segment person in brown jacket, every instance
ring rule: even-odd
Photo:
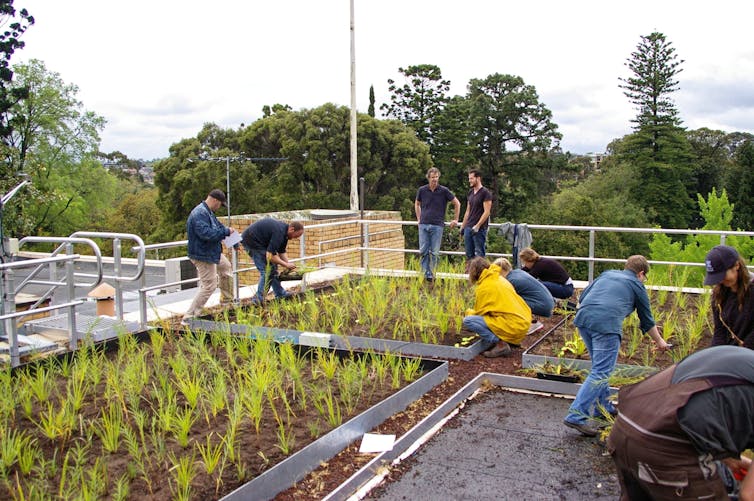
[[[754,427],[751,420],[754,415],[754,352],[733,346],[717,346],[698,351],[672,366],[636,384],[623,387],[619,393],[618,413],[607,441],[607,447],[615,463],[622,491],[621,500],[729,500],[723,478],[728,476],[728,470],[744,478],[740,485],[739,500],[754,500],[754,471],[746,475],[751,466],[751,460],[741,456],[741,452],[754,447]]]

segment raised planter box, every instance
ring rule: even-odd
[[[483,346],[480,340],[466,347],[460,347],[400,341],[354,336],[343,336],[326,333],[312,333],[286,329],[243,325],[197,318],[189,319],[188,327],[194,330],[203,330],[209,332],[227,332],[255,337],[271,337],[280,342],[288,341],[297,344],[312,345],[308,340],[315,334],[319,342],[327,342],[329,347],[343,349],[366,350],[373,350],[379,352],[389,352],[402,355],[444,359],[471,360],[483,351]]]
[[[228,501],[263,500],[272,499],[279,493],[289,488],[319,466],[330,459],[391,416],[406,409],[409,405],[433,388],[446,380],[448,375],[448,362],[422,360],[422,367],[426,373],[419,379],[330,432],[221,499]]]
[[[389,474],[391,467],[411,455],[416,456],[406,472],[395,482],[402,485],[388,487],[376,497],[387,499],[493,498],[500,495],[503,480],[506,498],[527,499],[550,498],[567,492],[566,498],[582,499],[595,496],[598,488],[607,500],[617,497],[619,490],[610,459],[596,452],[593,442],[585,440],[562,425],[562,418],[569,403],[562,398],[575,395],[581,385],[490,373],[481,373],[395,442],[392,450],[379,454],[323,499],[327,501],[362,499]],[[488,390],[492,387],[513,391],[508,395],[510,403],[522,402],[501,408],[494,401],[475,410],[466,407],[478,392]],[[458,422],[447,431],[449,437],[442,437],[444,424],[451,419]],[[534,397],[539,401],[533,407],[529,405]]]

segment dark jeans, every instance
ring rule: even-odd
[[[469,260],[477,256],[486,257],[486,244],[487,228],[474,232],[471,227],[465,227],[463,231],[464,243],[466,259]]]
[[[550,292],[554,298],[564,299],[568,299],[573,295],[574,291],[574,286],[571,284],[566,285],[550,282],[542,281],[542,283]]]
[[[265,250],[252,250],[246,247],[245,248],[252,258],[256,267],[259,272],[260,276],[256,294],[256,300],[261,302],[265,299],[267,292],[271,286],[276,298],[286,297],[287,293],[280,282],[277,265],[272,263],[268,263]]]

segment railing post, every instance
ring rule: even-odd
[[[121,241],[119,237],[115,237],[113,240],[114,275],[118,279],[115,280],[115,308],[116,318],[123,321],[123,295],[122,284],[120,280],[121,274]]]
[[[305,264],[304,258],[306,257],[306,232],[305,232],[301,235],[300,240],[300,258],[302,258],[302,262]]]
[[[369,268],[369,248],[370,244],[369,233],[369,224],[366,220],[361,224],[363,224],[363,240],[362,245],[363,267],[367,269]]]
[[[594,272],[595,242],[595,230],[589,230],[589,253],[588,276],[588,281],[592,282],[594,278]]]
[[[8,337],[10,352],[11,367],[17,367],[20,363],[20,356],[18,342],[18,332],[16,319],[14,318],[4,320],[2,329]],[[0,283],[0,295],[3,299],[3,314],[15,313],[15,286],[14,273],[12,269],[6,270],[8,297],[4,296],[3,285]]]
[[[238,273],[238,249],[234,246],[230,249],[231,253],[232,275],[232,280],[233,298],[234,302],[240,301],[240,295]]]
[[[139,314],[140,326],[143,330],[147,328],[147,292],[140,289],[139,292]]]
[[[78,335],[76,327],[75,306],[70,306],[68,309],[68,327],[70,340],[70,348],[75,351],[78,347]],[[74,262],[69,260],[65,262],[66,276],[66,282],[68,286],[68,302],[73,302],[75,298],[75,277]],[[69,255],[74,255],[73,243],[66,243],[66,253]]]

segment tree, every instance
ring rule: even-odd
[[[738,228],[750,230],[754,227],[754,139],[741,144],[736,153],[735,158],[735,162],[731,168],[729,174],[729,179],[727,183],[731,201],[735,207],[735,216],[732,223]]]
[[[15,78],[13,87],[28,89],[28,95],[14,104],[8,113],[11,130],[6,142],[4,167],[12,172],[22,171],[30,176],[32,183],[18,218],[14,222],[16,231],[21,234],[38,233],[60,234],[72,228],[90,227],[97,222],[85,211],[86,207],[98,218],[110,209],[116,183],[95,158],[99,145],[99,131],[104,127],[105,119],[84,109],[77,97],[78,87],[64,82],[58,73],[48,71],[40,60],[32,60],[25,64],[14,66]]]
[[[157,204],[164,218],[160,235],[173,238],[185,232],[185,220],[189,212],[213,186],[225,186],[225,169],[214,162],[200,160],[203,152],[212,157],[238,156],[241,150],[246,155],[264,158],[283,157],[284,162],[234,162],[230,164],[233,210],[235,214],[318,208],[348,208],[350,200],[349,108],[326,104],[317,108],[296,111],[280,108],[239,131],[218,130],[214,124],[206,124],[199,136],[207,138],[207,131],[215,131],[211,137],[223,136],[226,140],[218,150],[196,138],[185,139],[171,146],[170,157],[155,163],[155,183],[159,190]],[[414,132],[396,120],[378,120],[361,113],[358,117],[358,137],[359,175],[366,179],[366,206],[370,209],[401,210],[405,217],[410,217],[416,188],[431,164],[427,146],[419,141]]]
[[[714,188],[721,188],[723,184],[723,175],[730,167],[732,154],[730,147],[734,137],[719,130],[711,130],[707,128],[703,128],[686,132],[686,135],[694,157],[694,165],[695,169],[692,174],[695,192],[705,197]]]
[[[385,111],[385,117],[397,119],[413,128],[420,139],[430,145],[434,143],[433,121],[442,110],[448,100],[447,93],[450,88],[450,81],[442,79],[440,67],[433,65],[424,64],[411,66],[405,69],[399,67],[399,72],[403,75],[406,81],[401,87],[392,79],[388,79],[391,104],[383,103],[380,109]]]
[[[22,49],[25,44],[20,38],[29,26],[33,25],[35,21],[25,8],[17,12],[13,5],[14,0],[0,0],[0,27],[7,28],[0,32],[0,158],[6,158],[8,149],[7,140],[12,130],[9,121],[8,113],[11,107],[21,99],[28,96],[28,88],[12,86],[13,78],[13,72],[10,67],[11,60],[16,50]],[[5,233],[6,228],[14,235],[23,224],[19,224],[20,214],[18,199],[13,199],[2,211],[5,219],[0,218],[0,239]],[[13,165],[3,162],[0,166],[0,195],[5,194],[21,182],[21,178]]]
[[[666,234],[654,234],[650,246],[650,259],[660,261],[703,262],[706,254],[712,247],[720,243],[719,236],[702,234],[688,235],[680,239],[673,240]],[[718,197],[716,190],[712,189],[706,199],[700,195],[697,196],[700,219],[704,221],[701,230],[731,230],[734,219],[734,207],[730,202],[724,189]],[[653,274],[670,277],[669,283],[701,288],[704,276],[704,268],[695,268],[683,267],[679,270],[667,265],[656,265]],[[744,258],[748,259],[754,256],[754,240],[750,237],[729,236],[726,240],[727,244],[735,247]]]
[[[470,108],[471,102],[464,96],[455,96],[450,98],[442,110],[433,120],[434,141],[430,148],[434,164],[442,171],[442,184],[447,186],[461,198],[468,188],[467,171],[477,166],[478,162],[470,124]]]
[[[585,226],[644,227],[650,226],[642,206],[634,202],[628,194],[638,183],[629,167],[622,164],[614,164],[603,170],[592,174],[581,183],[566,187],[556,194],[538,199],[538,203],[529,205],[522,219],[542,224]],[[541,254],[587,256],[590,250],[589,232],[536,232],[534,246]],[[596,255],[623,258],[632,254],[646,253],[648,237],[640,234],[607,232],[596,234],[595,247]],[[586,263],[567,263],[572,276],[587,277],[587,267]],[[598,266],[598,270],[609,268],[610,266]]]
[[[10,61],[16,50],[22,49],[26,44],[20,39],[28,27],[34,24],[35,20],[24,8],[18,14],[13,5],[14,0],[0,0],[0,26],[7,26],[6,30],[0,33],[0,138],[5,139],[11,131],[7,114],[11,107],[20,99],[27,95],[27,90],[22,87],[12,86],[13,72],[10,67]],[[16,22],[16,14],[21,18]]]
[[[374,86],[372,85],[371,84],[369,94],[369,98],[368,115],[373,118],[375,117],[375,101]]]
[[[539,99],[534,86],[526,85],[520,76],[493,74],[484,79],[472,79],[469,84],[467,98],[469,102],[469,127],[477,161],[484,175],[485,184],[491,187],[495,200],[493,204],[493,216],[497,211],[500,199],[512,196],[519,200],[533,197],[537,182],[544,179],[549,168],[548,161],[544,154],[556,148],[562,136],[557,130],[557,126],[552,120],[552,113]],[[528,183],[529,189],[521,188]]]
[[[680,121],[676,107],[670,95],[679,89],[679,82],[674,78],[683,70],[679,67],[684,61],[678,61],[672,43],[668,42],[663,34],[658,32],[654,32],[647,36],[642,36],[637,48],[625,64],[634,75],[627,78],[619,78],[625,84],[619,86],[624,89],[624,93],[637,108],[638,114],[633,120],[636,130],[670,125],[675,126],[680,126]]]
[[[635,195],[648,204],[651,221],[664,227],[686,227],[690,221],[693,207],[694,184],[691,180],[693,156],[671,96],[678,88],[676,77],[682,70],[674,48],[662,33],[655,32],[643,37],[626,64],[633,74],[627,78],[622,78],[624,93],[637,109],[637,115],[634,119],[634,133],[624,138],[620,154],[637,168],[637,177],[643,180],[644,189]]]

